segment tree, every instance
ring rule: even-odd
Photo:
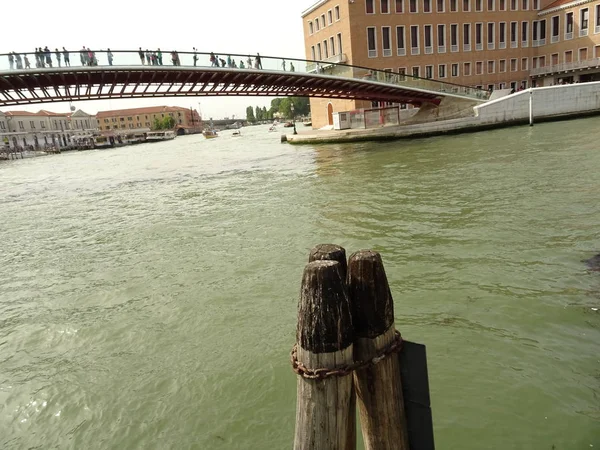
[[[151,128],[154,130],[166,130],[175,128],[176,122],[174,118],[170,116],[166,116],[160,120],[157,118],[155,118]]]
[[[264,120],[262,116],[262,109],[258,106],[256,106],[255,109],[255,113],[256,119],[257,121],[261,121]]]
[[[248,106],[246,109],[246,120],[251,123],[255,123],[256,121],[256,120],[252,106]]]

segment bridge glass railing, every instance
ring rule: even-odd
[[[0,54],[0,72],[14,70],[23,71],[52,70],[69,66],[75,69],[79,67],[133,66],[146,67],[158,66],[193,67],[203,68],[210,67],[254,71],[258,70],[317,74],[364,80],[438,93],[481,100],[488,100],[489,92],[477,88],[449,83],[438,80],[415,77],[409,75],[349,65],[337,62],[346,60],[345,55],[339,55],[320,61],[264,56],[256,54],[214,54],[203,52],[183,52],[164,50],[112,50],[104,49],[91,51],[82,49],[74,51],[56,51],[36,53],[20,53]]]

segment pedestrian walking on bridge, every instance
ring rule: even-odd
[[[67,48],[63,47],[63,57],[65,65],[65,67],[69,66],[70,68],[70,57],[69,52],[65,49]]]

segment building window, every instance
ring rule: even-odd
[[[457,7],[457,0],[450,0],[450,11],[453,12],[457,12],[458,8]]]
[[[432,54],[433,52],[433,34],[432,25],[425,25],[424,28],[424,36],[425,54]]]
[[[506,11],[506,0],[499,0],[499,10],[502,11]]]
[[[366,0],[366,14],[374,14],[374,0]]]
[[[376,35],[376,31],[375,27],[368,27],[367,30],[368,52],[368,56],[369,58],[373,58],[377,57]]]
[[[512,11],[516,11],[518,8],[518,0],[510,0],[510,7]]]
[[[419,66],[415,66],[413,67],[412,68],[412,76],[418,78],[420,75],[420,68]]]
[[[398,56],[402,56],[406,55],[405,40],[405,27],[403,26],[397,26],[396,28],[397,46],[397,54]]]
[[[412,13],[418,13],[418,5],[417,0],[409,0],[409,12]]]
[[[483,50],[483,24],[481,23],[476,23],[475,26],[475,38],[476,50],[479,51]]]
[[[566,14],[566,24],[565,35],[565,39],[572,39],[573,37],[573,31],[574,23],[573,18],[574,16],[573,12],[570,12]]]
[[[339,33],[337,35],[337,39],[338,53],[341,55],[343,52],[342,39],[342,35],[343,34]]]
[[[426,13],[431,13],[431,0],[423,0],[423,12]]]
[[[463,12],[470,12],[470,0],[463,0]]]
[[[335,43],[333,35],[332,37],[330,37],[329,41],[331,53],[332,56],[336,55],[335,47]]]
[[[41,128],[43,129],[47,128],[45,126],[45,123],[41,121],[40,124]]]
[[[528,58],[526,57],[522,58],[521,59],[521,70],[523,71],[527,71],[528,69]]]
[[[528,45],[528,28],[529,22],[523,20],[522,24],[521,43],[522,47],[527,47]]]
[[[495,1],[493,0],[487,0],[487,7],[488,11],[494,11],[495,9]]]
[[[467,24],[463,24],[463,51],[470,51],[471,49],[470,36],[471,31],[470,24],[466,23]]]
[[[459,75],[459,65],[458,63],[455,63],[451,64],[451,76],[454,77],[458,77]]]
[[[35,129],[35,125],[34,121],[30,121],[30,127],[31,129]]]
[[[324,54],[325,59],[329,58],[328,43],[325,39],[323,42],[323,46]]]
[[[570,51],[565,51],[564,55],[564,59],[566,63],[569,63],[573,61],[573,52],[569,50]]]
[[[493,50],[495,47],[495,39],[494,41],[495,35],[495,27],[493,22],[488,22],[487,26],[488,28],[487,30],[488,44],[487,46],[488,50]]]
[[[437,28],[438,38],[438,53],[444,53],[446,52],[445,43],[445,25],[441,24],[439,24]]]
[[[309,29],[309,33],[311,36],[314,32],[313,26],[313,22],[311,21],[309,21],[308,24]]]
[[[315,47],[313,46],[311,46],[311,58],[312,60],[316,60]]]
[[[323,59],[322,56],[321,44],[319,42],[317,45],[317,58],[318,60],[322,60]]]
[[[595,6],[595,33],[600,33],[600,4],[599,4]]]
[[[505,49],[506,47],[506,22],[500,22],[499,25],[499,48],[501,49]]]
[[[450,27],[451,33],[451,52],[458,52],[458,24],[451,24],[451,29]]]
[[[418,25],[414,25],[410,27],[411,41],[411,55],[418,55],[419,53],[419,40]]]
[[[315,30],[318,31],[320,30],[320,27],[319,18],[315,18],[314,22],[315,24]]]
[[[445,0],[437,0],[437,11],[438,13],[442,13],[445,12]]]
[[[510,68],[511,72],[513,72],[517,71],[517,60],[516,58],[512,58],[510,61]]]
[[[331,25],[333,22],[333,17],[332,10],[328,10],[327,15],[328,21],[328,25]]]
[[[533,9],[535,10],[539,10],[540,8],[540,1],[538,0],[533,0]]]
[[[478,61],[477,63],[476,61],[476,74],[479,75],[483,74],[483,63],[482,61]]]
[[[545,45],[546,43],[546,19],[544,19],[539,22],[539,44],[541,45]]]
[[[335,6],[334,10],[335,12],[335,20],[338,21],[340,20],[340,8],[339,6]]]
[[[325,14],[322,14],[321,17],[321,24],[324,29],[327,26],[325,18]]]
[[[587,47],[585,47],[579,49],[579,61],[584,61],[588,59],[588,56]]]
[[[589,10],[590,9],[586,8],[580,10],[580,31],[579,33],[580,37],[588,35],[589,19]]]
[[[511,48],[517,48],[518,46],[518,35],[517,37],[518,31],[518,22],[511,22],[510,34]]]
[[[471,74],[471,63],[469,62],[465,62],[463,65],[463,72],[464,76],[470,76]]]
[[[527,0],[522,0],[522,11],[523,9],[525,11],[529,9],[529,1]]]
[[[558,16],[553,16],[551,20],[551,43],[555,43],[559,41],[560,23],[560,17]]]
[[[398,13],[403,13],[403,0],[395,0],[395,12]]]
[[[391,28],[389,27],[382,27],[382,41],[383,55],[384,57],[388,57],[392,56],[391,41]]]
[[[501,73],[506,72],[506,61],[507,60],[503,59],[499,61],[499,72]]]
[[[406,79],[405,74],[406,76],[406,67],[402,67],[398,69],[398,72],[401,76],[399,78],[400,81],[405,81]]]
[[[487,65],[488,67],[488,74],[492,74],[495,73],[495,61],[491,60],[489,60]]]
[[[389,0],[381,0],[381,13],[384,14],[388,14],[390,13],[389,6]]]
[[[429,79],[433,78],[433,66],[431,65],[426,65],[425,68],[425,78]]]

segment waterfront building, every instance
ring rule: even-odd
[[[55,113],[44,109],[37,112],[21,111],[7,111],[0,114],[0,138],[4,145],[8,144],[12,149],[26,149],[41,150],[52,147],[58,149],[63,149],[71,146],[73,136],[83,133],[92,134],[98,130],[94,117],[82,111],[77,111],[73,113]],[[73,124],[75,116],[78,125]],[[75,125],[80,129],[74,129]]]
[[[325,68],[332,63],[343,63],[487,89],[518,89],[564,83],[600,80],[600,0],[348,0],[320,0],[302,13],[306,58],[320,62],[311,69]],[[383,105],[362,101],[311,98],[311,113],[314,128],[333,125],[333,113]]]
[[[197,130],[201,130],[201,117],[195,109],[190,109],[181,107],[161,106],[105,111],[98,112],[97,116],[99,129],[104,134],[121,134],[132,130],[139,131],[148,131],[152,129],[155,120],[160,121],[169,116],[175,120],[176,127],[178,134],[186,134]]]

